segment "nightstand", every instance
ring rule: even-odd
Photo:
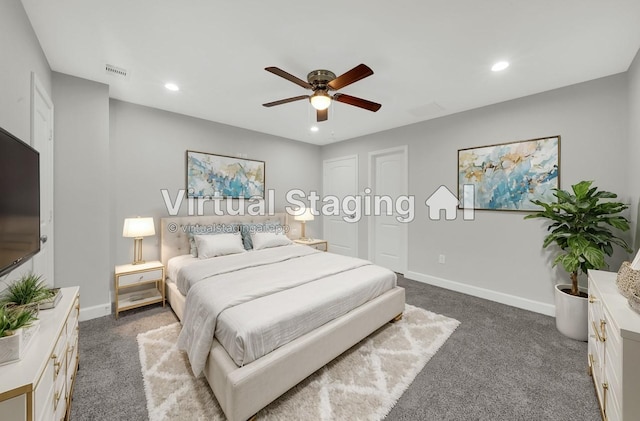
[[[328,243],[326,240],[318,239],[296,239],[298,240],[293,240],[293,242],[298,244],[305,245],[309,246],[318,250],[327,251],[328,251]]]
[[[153,261],[135,265],[131,264],[115,266],[115,317],[118,318],[119,312],[143,306],[161,302],[165,306],[165,267],[160,261]]]

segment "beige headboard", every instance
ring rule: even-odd
[[[281,224],[286,226],[288,223],[288,213],[277,213],[269,216],[195,216],[173,217],[161,218],[160,226],[161,232],[161,258],[162,262],[166,267],[168,260],[173,257],[190,253],[190,246],[187,233],[183,227],[198,224],[202,226],[218,224],[249,223],[257,223],[267,221],[279,220]]]

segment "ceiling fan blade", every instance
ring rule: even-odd
[[[265,70],[279,76],[296,84],[306,89],[313,89],[312,85],[305,81],[295,76],[290,74],[287,72],[276,67],[266,67]]]
[[[361,64],[334,79],[328,83],[328,87],[333,90],[338,90],[355,82],[372,75],[374,73],[369,67],[364,64]]]
[[[328,109],[323,109],[325,110],[317,110],[317,122],[319,122],[326,121],[328,118]]]
[[[280,100],[267,103],[263,104],[263,106],[268,107],[276,106],[279,105],[291,102],[298,101],[303,99],[307,99],[310,97],[307,95],[300,95],[302,96],[298,96],[290,98]]]
[[[356,97],[344,94],[337,93],[333,97],[334,100],[354,106],[362,108],[374,112],[378,111],[381,107],[381,104],[370,101]]]

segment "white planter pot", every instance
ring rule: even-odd
[[[20,351],[22,347],[23,338],[22,335],[22,329],[18,329],[10,336],[5,336],[0,338],[0,364],[8,363],[20,359],[21,355]]]
[[[571,284],[560,284],[555,286],[555,297],[556,327],[561,333],[570,338],[582,341],[587,341],[588,337],[588,299],[575,296],[562,292],[562,289],[571,289]],[[585,288],[580,288],[580,291],[587,293]]]
[[[39,328],[39,322],[37,321],[29,327],[17,329],[13,335],[0,338],[0,365],[18,361],[25,355],[28,347]]]

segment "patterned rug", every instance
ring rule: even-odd
[[[458,326],[459,321],[406,304],[403,320],[387,324],[309,377],[258,413],[258,420],[292,420],[296,419],[317,420],[381,420],[386,416],[417,375]],[[196,380],[191,373],[186,355],[175,347],[180,328],[179,322],[137,335],[137,339],[150,421],[181,420],[226,420],[204,376]]]

